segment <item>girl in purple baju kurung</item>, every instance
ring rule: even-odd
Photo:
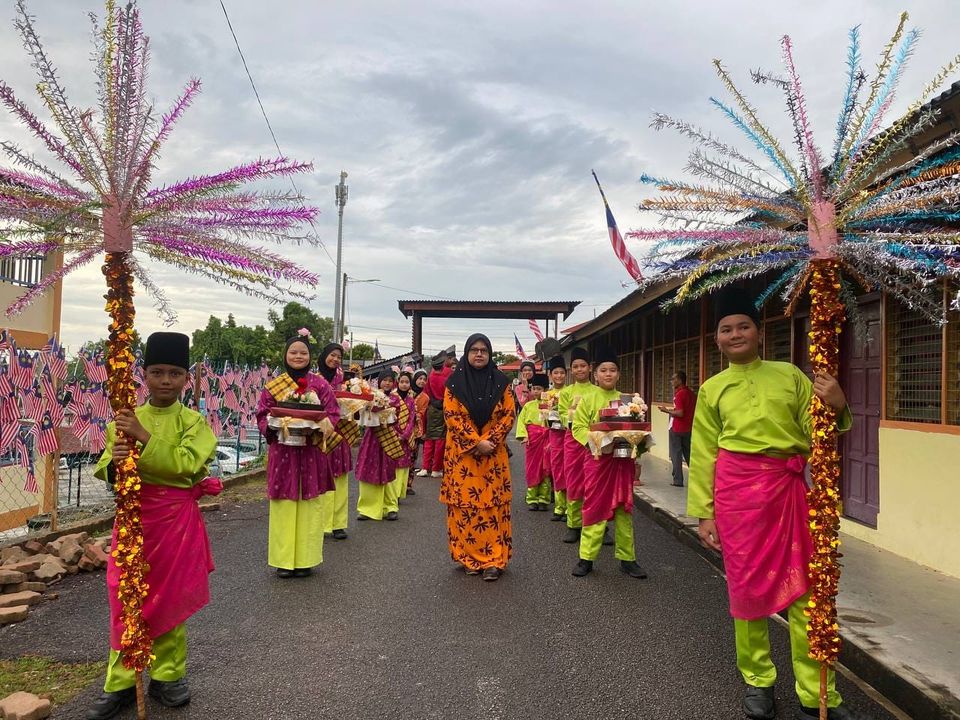
[[[416,446],[413,438],[416,425],[416,412],[412,388],[413,376],[411,372],[405,371],[399,374],[397,382],[397,394],[401,401],[407,408],[408,419],[397,427],[405,454],[397,461],[396,481],[396,491],[399,499],[405,499],[408,494],[415,494],[409,486],[409,478]],[[398,416],[398,421],[402,420]]]
[[[286,372],[269,382],[261,394],[256,414],[259,427],[268,444],[267,464],[268,496],[270,503],[268,562],[281,577],[309,575],[313,567],[322,563],[323,536],[329,504],[324,495],[335,488],[329,458],[309,439],[307,445],[301,447],[279,444],[277,432],[268,427],[269,410],[285,398],[298,381],[305,380],[307,389],[315,392],[331,423],[336,424],[339,419],[339,408],[333,390],[323,377],[309,372],[311,353],[307,335],[290,339],[287,344],[284,362]]]
[[[390,435],[385,431],[396,433],[396,422],[392,425],[379,428],[367,428],[360,445],[355,471],[355,475],[359,483],[358,520],[397,520],[399,508],[395,482],[398,460],[390,456],[382,445],[381,434]],[[392,371],[386,371],[379,377],[379,388],[387,394],[391,405],[399,416],[401,400],[393,391],[395,381]]]
[[[332,505],[324,531],[338,541],[347,539],[348,517],[348,474],[353,468],[352,445],[359,436],[359,429],[353,419],[343,417],[337,427],[338,433],[332,448],[328,445],[327,457],[330,464],[330,471],[334,479],[335,488],[332,497]],[[342,369],[343,347],[336,343],[331,343],[321,351],[318,361],[318,372],[330,384],[334,391],[342,390],[344,383],[344,374]]]

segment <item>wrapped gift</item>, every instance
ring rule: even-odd
[[[600,422],[592,424],[588,427],[591,432],[627,431],[639,431],[650,432],[652,423],[636,421],[628,417],[626,418],[602,418]]]
[[[357,393],[348,391],[336,391],[335,394],[343,417],[351,417],[367,408],[374,399],[373,393],[361,392]]]

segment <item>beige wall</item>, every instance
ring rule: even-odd
[[[53,332],[53,326],[55,295],[53,290],[32,302],[20,315],[10,318],[2,314],[3,310],[29,289],[4,282],[0,282],[0,326],[42,333],[49,337]]]
[[[649,407],[648,413],[651,423],[651,431],[656,443],[650,451],[651,455],[664,460],[669,461],[669,439],[668,435],[669,431],[668,424],[669,416],[662,412],[647,400]]]
[[[845,519],[841,525],[844,532],[913,561],[950,575],[960,578],[960,537],[957,533],[957,515],[960,510],[960,435],[940,433],[919,429],[881,428],[879,444],[880,466],[880,508],[876,530]]]

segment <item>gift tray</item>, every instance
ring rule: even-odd
[[[589,425],[589,430],[599,432],[622,431],[637,431],[650,432],[652,423],[635,421],[629,418],[611,418],[603,418],[601,422],[596,423]]]
[[[269,410],[269,414],[274,417],[288,417],[298,419],[314,421],[318,421],[327,416],[327,412],[318,406],[298,403],[279,403]]]
[[[368,401],[372,401],[375,397],[371,394],[362,393],[360,394],[356,394],[345,391],[336,391],[334,395],[338,398],[361,400]]]

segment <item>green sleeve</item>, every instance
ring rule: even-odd
[[[106,482],[110,482],[109,473],[109,466],[113,458],[113,449],[116,439],[115,424],[111,421],[106,428],[104,450],[97,463],[94,470],[94,476]]]
[[[719,439],[722,426],[718,408],[710,395],[708,386],[702,386],[699,392],[691,437],[691,459],[689,473],[689,484],[687,506],[687,516],[708,519],[714,517],[714,497],[715,469],[719,448]]]
[[[572,385],[568,385],[561,389],[558,395],[557,411],[561,418],[562,421],[566,426],[568,414],[572,400]]]
[[[594,422],[598,407],[594,394],[582,396],[574,415],[572,426],[572,433],[575,439],[582,445],[587,446],[588,440],[589,426]]]
[[[530,415],[529,410],[531,406],[531,403],[526,403],[521,410],[517,419],[516,439],[527,439],[528,435],[527,429],[527,425],[530,421],[529,417]]]
[[[215,451],[217,443],[216,437],[202,416],[196,416],[189,427],[185,427],[177,445],[154,434],[141,451],[139,466],[145,474],[166,480],[175,480],[194,479],[204,471]]]

